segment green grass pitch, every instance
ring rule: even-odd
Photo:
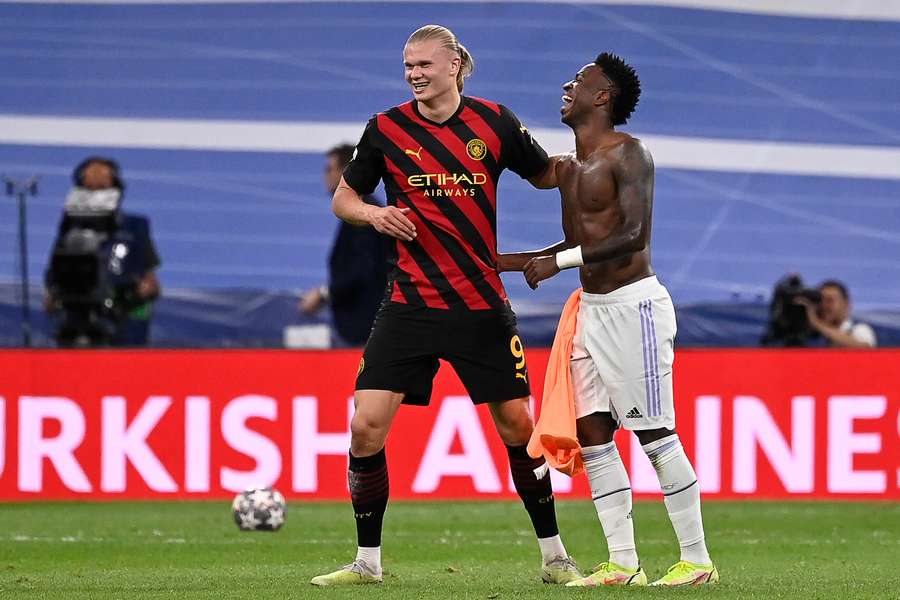
[[[0,598],[35,600],[182,598],[194,599],[389,598],[515,599],[613,596],[739,599],[900,599],[900,503],[706,502],[703,509],[708,542],[723,579],[717,586],[691,589],[566,589],[539,583],[539,555],[525,511],[515,502],[393,502],[388,510],[384,543],[385,585],[322,589],[308,585],[309,578],[348,563],[356,549],[350,504],[291,502],[286,526],[277,533],[240,532],[231,520],[229,501],[221,502],[74,503],[0,504]],[[677,559],[677,546],[661,502],[637,502],[634,511],[638,548],[649,577],[658,577]],[[561,530],[570,552],[584,569],[605,558],[605,542],[590,501],[568,501],[557,504]]]

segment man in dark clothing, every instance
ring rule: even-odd
[[[341,220],[329,258],[329,283],[306,292],[300,302],[300,310],[307,314],[315,314],[327,303],[331,306],[334,329],[332,341],[333,346],[360,346],[367,340],[374,318],[385,292],[386,278],[385,237],[369,227],[356,227]],[[327,153],[324,174],[324,181],[329,194],[333,195],[339,183],[345,166],[352,159],[354,148],[351,144],[336,146]],[[374,196],[368,195],[363,198],[366,203],[377,206],[381,205]]]
[[[111,191],[117,193],[114,210],[91,218],[90,222],[65,214],[61,221],[58,235],[51,254],[64,247],[69,236],[85,230],[95,231],[102,241],[97,251],[105,262],[106,283],[115,287],[110,306],[93,306],[92,301],[86,304],[83,298],[73,301],[73,294],[78,295],[83,285],[94,285],[91,278],[75,281],[81,271],[67,272],[74,265],[61,263],[54,268],[55,262],[52,258],[47,273],[48,292],[45,301],[46,311],[60,315],[60,325],[56,340],[60,346],[96,345],[120,347],[147,346],[149,338],[149,329],[153,304],[160,294],[161,286],[156,272],[161,263],[151,236],[149,219],[144,216],[122,212],[119,207],[125,187],[118,164],[114,160],[94,155],[81,162],[73,172],[74,193],[100,196]],[[60,285],[64,279],[70,283]]]
[[[135,261],[137,279],[136,298],[130,307],[119,331],[113,342],[113,346],[125,346],[130,347],[145,346],[149,344],[149,331],[153,310],[153,304],[160,294],[161,288],[156,272],[161,263],[151,236],[149,219],[142,215],[123,213],[120,217],[119,239],[131,241],[132,251],[137,252],[140,262]]]

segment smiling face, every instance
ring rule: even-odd
[[[580,69],[574,79],[563,85],[564,93],[562,97],[563,104],[560,110],[561,114],[561,121],[572,127],[585,117],[591,114],[600,107],[609,106],[612,83],[604,74],[601,67],[591,62]]]
[[[442,46],[439,40],[433,39],[408,44],[403,51],[405,74],[405,79],[409,84],[415,99],[420,102],[428,102],[443,95],[457,90],[456,76],[459,70],[461,61],[460,57]]]

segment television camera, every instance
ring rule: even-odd
[[[140,304],[136,289],[141,276],[142,259],[138,256],[140,250],[131,233],[120,227],[120,208],[123,191],[116,187],[98,190],[76,187],[70,191],[65,201],[63,218],[46,275],[46,283],[50,296],[61,309],[61,318],[56,336],[58,345],[65,347],[90,347],[111,345],[120,331],[128,311]]]
[[[762,345],[766,346],[787,347],[804,347],[820,335],[810,324],[805,307],[795,301],[799,298],[804,298],[817,306],[821,301],[822,295],[816,288],[809,288],[805,286],[800,276],[796,274],[790,274],[778,281],[774,287],[766,330],[761,340]]]

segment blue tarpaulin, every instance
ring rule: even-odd
[[[286,326],[326,324],[330,321],[327,310],[314,318],[303,316],[297,312],[298,294],[293,292],[240,289],[168,289],[156,305],[151,331],[152,345],[158,347],[281,347]],[[766,322],[769,306],[765,301],[690,304],[677,307],[678,332],[677,343],[678,347],[758,347]],[[562,305],[518,303],[513,306],[517,311],[520,333],[528,347],[550,347]],[[22,318],[19,287],[12,285],[0,285],[0,346],[15,347],[22,344],[21,326]],[[900,346],[900,311],[876,311],[861,312],[856,317],[872,325],[878,336],[880,346]],[[31,291],[34,346],[52,346],[52,322],[41,310],[42,290],[36,286]]]

